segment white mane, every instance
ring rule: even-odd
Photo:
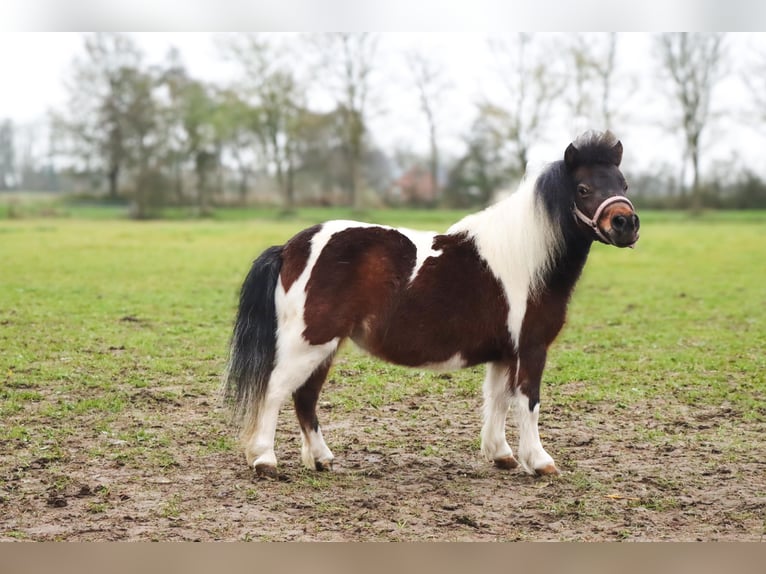
[[[535,192],[536,174],[525,177],[514,194],[478,213],[467,216],[449,228],[448,233],[465,233],[475,241],[478,251],[504,288],[509,306],[508,324],[514,343],[518,349],[522,325],[528,299],[536,296],[542,286],[543,279],[561,245],[562,237],[558,228],[551,222],[548,214]]]

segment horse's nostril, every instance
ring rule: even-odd
[[[612,226],[615,230],[619,231],[623,230],[627,223],[627,218],[622,215],[616,215],[612,220]]]
[[[633,214],[632,217],[633,226],[636,231],[638,230],[640,226],[640,222],[639,217],[635,214]]]

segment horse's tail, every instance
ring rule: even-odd
[[[224,397],[232,405],[236,421],[245,429],[252,429],[257,422],[259,410],[265,396],[270,376],[275,364],[277,336],[277,322],[275,294],[282,264],[282,246],[273,246],[262,253],[254,262],[241,288],[239,306],[230,346],[230,358],[224,382]]]

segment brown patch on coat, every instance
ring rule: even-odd
[[[315,234],[321,229],[322,224],[313,226],[302,231],[289,240],[285,245],[282,252],[282,267],[280,276],[284,290],[286,293],[304,270],[310,256],[311,250],[311,242]]]
[[[520,340],[520,349],[532,346],[542,346],[546,348],[554,341],[564,324],[571,291],[563,292],[555,290],[545,289],[536,299],[528,300],[526,312],[522,324]]]
[[[317,431],[319,427],[319,423],[316,413],[316,406],[320,392],[331,366],[333,357],[330,357],[317,368],[303,385],[296,390],[293,394],[294,407],[299,423],[305,434],[307,434],[311,431]]]
[[[507,326],[508,305],[502,287],[479,255],[474,243],[464,235],[436,235],[432,248],[441,251],[440,255],[427,258],[411,284],[409,280],[416,261],[416,247],[406,236],[395,230],[373,227],[348,229],[333,236],[320,255],[309,279],[305,313],[306,329],[303,336],[312,344],[322,344],[335,338],[351,337],[358,345],[384,360],[408,366],[416,366],[447,361],[459,353],[467,365],[510,358],[513,353]]]
[[[337,337],[349,337],[354,329],[359,329],[364,320],[379,312],[381,305],[404,287],[415,262],[415,245],[403,235],[393,230],[377,227],[348,228],[333,235],[324,247],[313,268],[307,286],[307,296],[304,317],[307,326],[303,336],[312,344],[323,344]]]

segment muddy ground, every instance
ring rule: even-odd
[[[38,449],[33,460],[24,441],[5,440],[0,454],[0,540],[159,540],[368,541],[401,540],[495,541],[532,540],[752,540],[763,540],[766,527],[766,467],[762,425],[726,408],[667,408],[662,423],[649,416],[659,405],[566,404],[567,394],[576,391],[576,382],[543,404],[541,439],[563,472],[559,477],[540,478],[494,468],[479,455],[480,397],[458,391],[349,410],[332,401],[333,388],[345,384],[333,379],[324,393],[320,413],[326,439],[336,455],[334,472],[320,473],[300,468],[298,428],[291,410],[283,410],[277,440],[278,480],[255,478],[232,437],[234,433],[214,393],[180,392],[177,399],[142,388],[132,394],[129,408],[109,423],[108,433],[99,422],[99,415],[84,413],[62,423],[75,428],[50,456]],[[142,429],[143,435],[164,437],[140,451],[117,438],[119,430]],[[53,422],[27,415],[27,424],[38,429]],[[517,440],[509,426],[510,444]]]

